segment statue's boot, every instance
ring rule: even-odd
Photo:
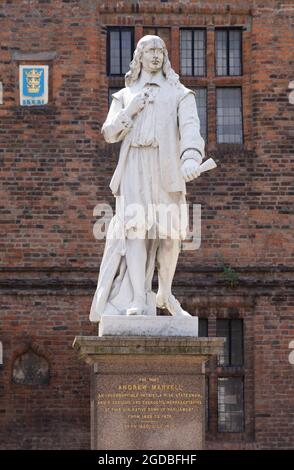
[[[179,301],[176,299],[174,295],[170,294],[165,298],[159,293],[158,293],[156,297],[156,306],[161,309],[166,309],[174,316],[191,316],[188,312],[183,309],[182,308]]]

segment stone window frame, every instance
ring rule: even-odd
[[[254,323],[252,313],[252,308],[254,308],[254,300],[250,298],[243,303],[238,299],[241,305],[237,308],[227,305],[219,306],[215,306],[214,310],[205,314],[208,319],[208,337],[216,337],[216,323],[217,319],[239,319],[243,320],[243,364],[239,366],[223,365],[219,365],[216,357],[210,359],[205,368],[205,376],[208,377],[209,385],[208,410],[208,426],[206,429],[206,440],[212,442],[250,442],[254,434],[254,425],[253,421],[254,411],[254,391],[252,388],[252,382],[254,379],[253,362],[253,347],[252,340],[254,333]],[[240,378],[243,382],[243,430],[231,432],[219,431],[218,426],[218,378]],[[202,313],[197,313],[200,317]]]
[[[228,441],[234,435],[245,435],[246,428],[245,401],[245,348],[244,331],[245,333],[244,318],[241,316],[222,316],[214,315],[213,318],[206,316],[198,316],[199,320],[207,320],[207,337],[217,336],[217,320],[228,320],[230,323],[235,320],[242,320],[242,349],[243,363],[237,366],[236,365],[226,364],[223,365],[219,363],[219,358],[215,358],[209,361],[206,367],[205,374],[205,385],[208,390],[208,396],[206,397],[205,408],[205,427],[206,433],[214,436],[223,434]],[[218,395],[218,382],[220,378],[237,378],[241,379],[243,386],[243,429],[239,431],[228,431],[224,432],[219,430],[219,418]],[[212,400],[215,403],[216,407],[212,409],[210,405]]]
[[[251,139],[251,115],[249,111],[251,107],[250,94],[250,82],[248,78],[250,75],[250,62],[245,60],[250,54],[251,43],[250,40],[250,24],[239,24],[222,27],[217,24],[206,26],[206,60],[207,68],[205,77],[195,76],[182,76],[182,83],[190,89],[207,88],[207,129],[206,152],[213,152],[217,149],[222,149],[222,151],[227,151],[245,149],[251,150],[254,147]],[[217,88],[226,88],[228,87],[241,88],[242,126],[242,142],[238,143],[225,142],[220,144],[217,140]],[[216,31],[220,29],[242,30],[241,52],[242,54],[242,75],[230,75],[218,76],[216,73],[215,49],[216,45]],[[172,44],[177,40],[179,41],[179,34],[181,27],[177,29],[173,27]],[[180,71],[180,57],[174,54],[175,71]]]

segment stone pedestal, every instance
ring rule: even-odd
[[[104,315],[99,323],[99,336],[143,336],[147,337],[154,336],[174,336],[187,336],[198,337],[198,317],[186,316],[177,316],[179,317],[167,316],[116,316]]]
[[[223,338],[203,338],[184,336],[165,337],[161,336],[146,337],[142,336],[100,336],[95,337],[75,337],[74,347],[82,358],[91,366],[91,446],[93,450],[198,450],[203,448],[205,427],[204,421],[205,397],[204,362],[212,355],[220,354],[223,346]]]

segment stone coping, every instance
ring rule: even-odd
[[[94,356],[109,355],[194,355],[207,356],[218,355],[223,352],[224,338],[190,337],[162,337],[122,336],[105,336],[101,337],[95,336],[77,336],[73,343],[73,347],[79,354],[83,358],[94,359]]]
[[[41,61],[50,61],[56,58],[56,54],[57,55],[56,51],[33,52],[24,52],[14,51],[12,55],[12,59],[16,61],[30,61],[28,60],[36,61],[40,60]]]

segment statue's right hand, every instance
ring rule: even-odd
[[[145,91],[146,92],[141,92],[134,96],[129,103],[125,109],[127,113],[131,118],[133,117],[144,108],[146,101],[148,97],[148,93]]]

